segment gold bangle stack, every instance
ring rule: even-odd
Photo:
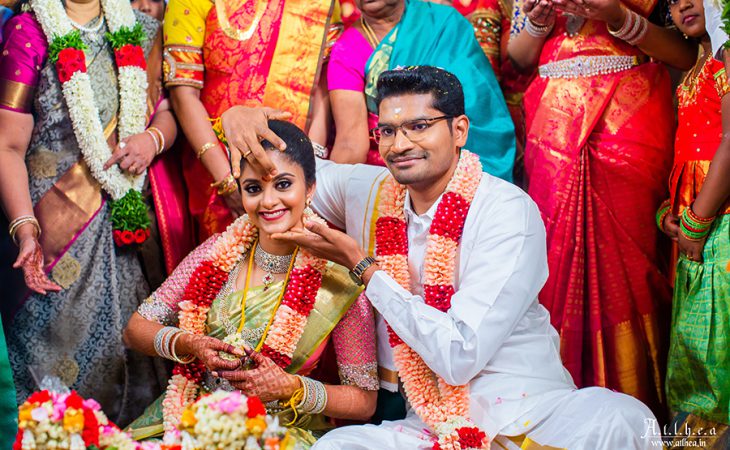
[[[165,138],[163,133],[157,127],[151,126],[145,130],[154,140],[157,147],[155,154],[155,157],[159,155],[164,151],[165,147]]]
[[[41,229],[39,223],[36,218],[32,215],[24,215],[15,219],[10,223],[9,228],[9,233],[14,243],[18,245],[16,238],[17,232],[22,225],[29,223],[33,224],[36,229],[38,238],[41,234]]]
[[[211,186],[217,189],[216,193],[220,196],[227,196],[231,194],[237,190],[238,186],[235,177],[230,172],[228,175],[219,181],[211,184]]]
[[[196,153],[198,159],[202,159],[203,155],[209,150],[219,145],[218,144],[217,142],[209,142],[204,144],[200,147],[200,148]]]

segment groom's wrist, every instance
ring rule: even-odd
[[[368,285],[373,275],[380,269],[379,265],[376,263],[368,267],[363,273],[362,277],[363,285],[366,286]]]

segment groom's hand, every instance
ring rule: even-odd
[[[326,225],[315,222],[309,222],[305,224],[306,229],[293,229],[287,232],[272,234],[272,238],[297,244],[308,251],[315,256],[329,260],[341,265],[348,269],[355,267],[361,260],[365,258],[366,254],[356,242],[356,241],[346,234],[328,227]]]

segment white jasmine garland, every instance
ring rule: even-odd
[[[120,200],[130,189],[141,191],[147,171],[135,176],[124,173],[115,165],[104,171],[102,166],[111,157],[112,152],[105,138],[98,110],[94,102],[94,95],[88,74],[76,71],[68,81],[62,84],[62,90],[69,112],[75,135],[85,161],[94,177],[113,200]],[[141,67],[126,66],[119,68],[118,82],[120,99],[119,118],[119,140],[145,131],[146,121],[147,74]],[[31,0],[31,6],[49,42],[73,32],[73,27],[60,0]],[[105,19],[112,33],[119,31],[121,27],[133,28],[137,24],[129,0],[102,0],[102,8]]]

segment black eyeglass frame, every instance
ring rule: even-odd
[[[425,131],[434,123],[441,120],[453,119],[456,116],[448,115],[444,115],[431,118],[420,118],[404,122],[397,126],[388,126],[394,128],[393,140],[397,136],[398,130],[401,130],[404,136],[412,142],[416,142],[422,139],[418,138],[415,140],[409,137],[407,130],[403,127],[423,122],[429,126]],[[370,134],[375,142],[379,145],[382,138],[382,136],[380,132],[381,126],[371,128]]]

